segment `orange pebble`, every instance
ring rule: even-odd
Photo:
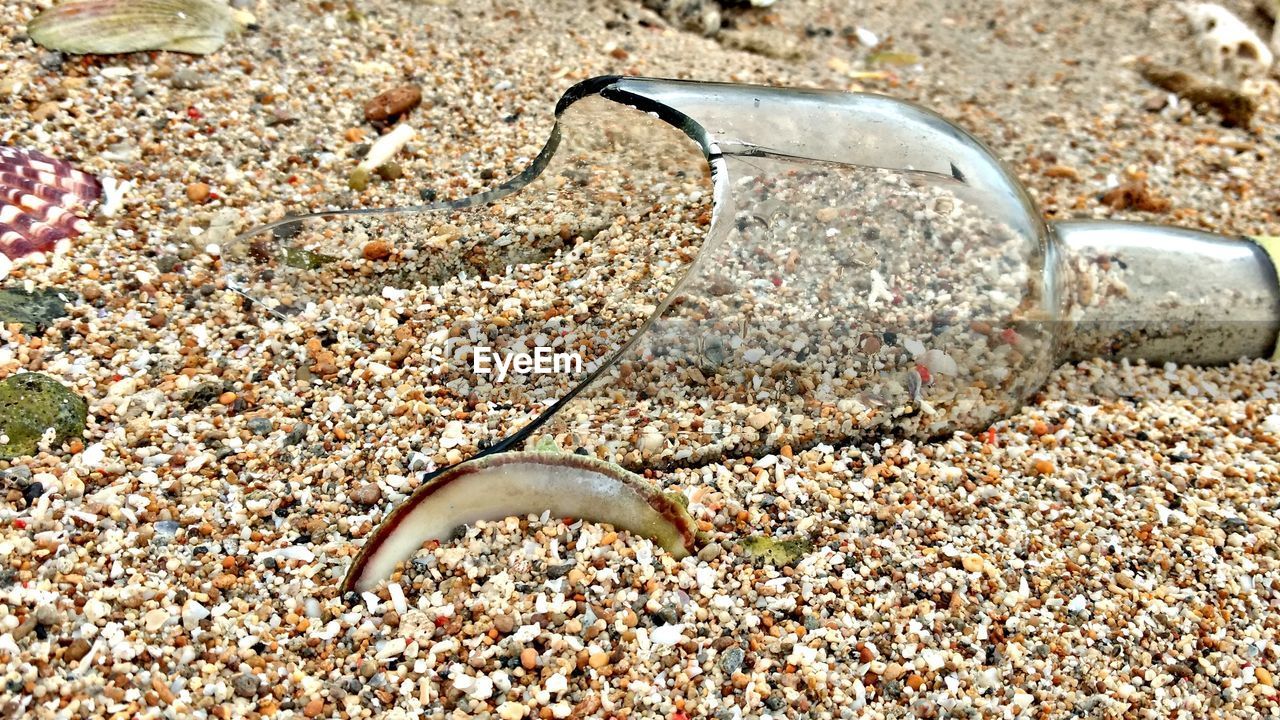
[[[363,256],[367,259],[372,261],[383,260],[387,258],[391,255],[391,247],[390,243],[380,240],[375,240],[366,244],[363,249]]]

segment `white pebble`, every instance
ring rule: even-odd
[[[200,621],[210,616],[210,611],[197,601],[189,599],[183,606],[181,615],[183,624],[187,629],[193,629],[197,627]]]
[[[673,624],[658,627],[652,630],[650,634],[650,640],[656,645],[664,646],[678,644],[683,638],[684,624]]]
[[[407,646],[407,640],[401,636],[388,640],[382,648],[378,651],[376,656],[378,660],[383,660],[401,655],[405,650]]]
[[[566,676],[562,673],[558,672],[547,678],[544,684],[544,688],[547,692],[554,693],[561,693],[568,689],[568,682]]]
[[[111,606],[107,603],[94,597],[86,602],[84,608],[85,618],[92,623],[96,623],[110,614],[111,610]]]
[[[398,614],[402,615],[407,612],[408,607],[405,595],[399,583],[392,583],[388,584],[387,588],[391,601],[393,607]]]
[[[168,611],[158,608],[147,612],[144,617],[144,627],[149,632],[155,632],[161,629],[171,619],[171,615]]]

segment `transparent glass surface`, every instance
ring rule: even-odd
[[[988,212],[982,195],[952,176],[755,154],[725,156],[733,201],[697,266],[665,311],[631,349],[541,429],[560,443],[633,467],[661,467],[777,451],[778,447],[873,440],[887,434],[927,437],[959,428],[981,427],[1015,408],[1049,371],[1053,347],[1038,287],[1043,258],[1037,238],[1024,236]]]
[[[711,218],[711,174],[700,146],[684,132],[646,113],[588,96],[562,112],[545,151],[527,172],[491,192],[454,202],[389,210],[335,212],[288,219],[239,236],[222,251],[231,287],[260,307],[260,379],[289,384],[318,397],[327,383],[361,387],[382,412],[419,412],[426,435],[447,435],[439,461],[463,459],[506,438],[564,395],[635,334],[694,261]],[[502,374],[499,363],[524,355],[541,364],[522,372],[514,363]],[[335,422],[360,430],[370,418],[348,417]],[[334,422],[321,401],[314,412],[316,422]]]
[[[529,170],[495,191],[450,204],[382,211],[331,214],[286,221],[240,237],[227,254],[234,288],[264,305],[277,320],[283,357],[302,367],[324,346],[314,338],[318,328],[351,326],[352,318],[366,318],[369,363],[412,366],[423,393],[463,402],[469,439],[450,459],[517,448],[551,436],[562,446],[638,468],[661,468],[825,443],[857,442],[889,434],[921,437],[981,426],[1014,409],[1046,378],[1055,357],[1050,328],[1057,313],[1058,289],[1046,283],[1051,252],[1044,229],[1023,193],[983,146],[944,120],[917,107],[876,96],[601,77],[576,87],[561,101],[553,139]],[[580,354],[582,370],[497,378],[474,370],[476,348],[528,352],[544,346]],[[446,433],[457,412],[423,418],[432,429]],[[357,367],[322,380],[360,378]]]

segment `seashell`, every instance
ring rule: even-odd
[[[69,163],[35,151],[0,145],[0,253],[11,261],[36,253],[48,252],[88,230],[89,222],[75,213],[76,209],[84,209],[101,196],[101,185],[95,176],[73,168]]]
[[[678,559],[697,552],[703,540],[680,495],[664,493],[645,479],[609,463],[584,456],[553,451],[503,452],[473,459],[432,474],[413,494],[384,518],[365,543],[343,582],[343,591],[365,592],[392,575],[396,565],[409,559],[427,540],[446,540],[459,525],[547,511],[554,517],[570,517],[603,522],[650,538]]]
[[[48,49],[79,54],[112,54],[151,50],[167,50],[195,54],[208,54],[220,48],[228,37],[254,21],[251,14],[233,9],[221,0],[73,0],[56,6],[40,14],[27,27],[28,34],[35,42]]]

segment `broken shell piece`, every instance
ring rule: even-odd
[[[74,212],[87,206],[101,196],[101,184],[94,176],[75,169],[70,164],[39,152],[0,145],[0,253],[13,260],[37,253],[43,253],[63,248],[69,239],[88,231],[89,223]]]
[[[111,217],[120,210],[123,205],[127,193],[135,187],[135,183],[129,180],[119,181],[112,177],[103,177],[102,182],[102,190],[103,200],[98,211],[104,216]]]
[[[697,550],[697,530],[682,502],[658,490],[640,477],[612,464],[580,455],[549,452],[513,452],[487,456],[447,468],[417,489],[406,501],[387,516],[366,542],[343,581],[343,591],[367,591],[391,575],[397,565],[408,559],[428,540],[446,540],[459,525],[547,511],[553,515],[609,523],[615,527],[648,537],[680,559]]]
[[[234,10],[221,0],[71,0],[42,13],[28,24],[27,32],[35,42],[48,49],[79,54],[114,54],[150,50],[166,50],[196,54],[208,54],[220,48],[228,38],[255,21],[248,12]]]
[[[1206,66],[1212,71],[1229,75],[1248,76],[1265,74],[1273,63],[1274,55],[1258,35],[1236,16],[1220,5],[1213,3],[1189,3],[1181,6],[1196,35]]]

